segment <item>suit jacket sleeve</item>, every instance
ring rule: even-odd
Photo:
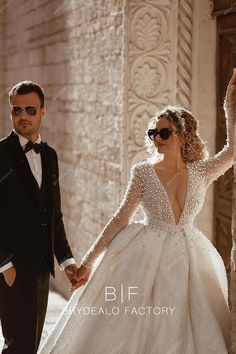
[[[7,163],[7,158],[5,150],[1,145],[0,150],[0,162],[1,160],[0,169],[0,211],[2,207],[4,209],[5,197],[4,197],[8,191],[9,193],[8,185],[9,177],[10,179],[13,170]],[[12,250],[10,250],[4,242],[4,232],[0,225],[0,267],[4,266],[13,259],[14,254],[13,256]]]
[[[59,173],[58,160],[56,152],[55,153],[55,166],[56,172],[55,174],[56,178],[54,181],[54,196],[55,194],[54,206],[55,210],[54,215],[54,252],[58,262],[60,264],[66,260],[73,257],[70,247],[67,240],[63,221],[63,215],[61,209],[61,200],[59,180]]]

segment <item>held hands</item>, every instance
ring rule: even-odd
[[[90,268],[84,267],[86,266],[81,265],[78,267],[75,265],[73,264],[66,267],[65,270],[66,275],[69,280],[71,284],[71,293],[82,285],[86,285],[84,284],[88,281],[91,271],[92,271],[92,267]]]
[[[67,266],[65,269],[65,273],[71,284],[71,291],[73,291],[83,285],[88,281],[90,273],[91,273],[93,267],[89,268],[85,267],[82,265],[79,266],[79,268],[74,264],[71,265]],[[12,287],[15,281],[16,277],[16,268],[13,266],[3,272],[3,274],[5,281],[9,287]]]
[[[16,268],[13,266],[9,268],[3,272],[4,277],[6,282],[8,286],[12,287],[13,283],[14,284],[16,276]]]
[[[80,265],[77,271],[77,275],[78,281],[72,286],[71,291],[73,291],[78,288],[82,285],[85,285],[88,280],[90,275],[92,271],[92,267],[86,267],[81,264]]]

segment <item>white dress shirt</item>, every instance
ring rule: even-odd
[[[32,149],[26,153],[26,156],[30,166],[32,174],[33,174],[39,186],[40,187],[41,187],[42,179],[42,168],[41,155],[39,152],[38,154],[33,150],[35,149]],[[74,258],[68,258],[68,259],[62,262],[59,266],[60,270],[64,270],[66,266],[70,265],[71,264],[76,264]],[[14,133],[18,135],[19,137],[19,141],[22,148],[24,150],[26,145],[28,141],[28,139],[17,133],[15,129],[13,129]],[[9,268],[13,266],[13,262],[10,261],[2,267],[0,267],[0,273],[1,273]],[[41,137],[39,133],[38,139],[34,142],[36,143],[40,143],[41,141]]]

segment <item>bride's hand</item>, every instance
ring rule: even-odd
[[[231,78],[227,87],[226,95],[224,103],[224,108],[232,107],[233,106],[234,108],[235,102],[235,97],[236,79],[236,68],[233,69],[233,74]]]
[[[78,288],[83,285],[85,285],[89,278],[90,274],[92,270],[92,266],[91,268],[86,267],[81,264],[78,268],[77,271],[77,281],[76,283],[72,285],[71,289],[71,293],[72,292]]]

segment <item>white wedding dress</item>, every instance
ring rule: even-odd
[[[167,192],[161,183],[152,164],[147,161],[135,164],[132,169],[128,187],[119,208],[104,230],[83,259],[83,263],[88,265],[92,263],[100,256],[100,261],[86,285],[74,292],[51,333],[42,346],[39,354],[223,354],[228,353],[230,342],[230,312],[228,302],[228,287],[226,273],[223,261],[216,249],[205,235],[193,225],[194,219],[203,206],[206,191],[209,185],[233,165],[232,135],[233,131],[233,120],[232,116],[227,122],[228,133],[227,144],[219,153],[208,159],[186,164],[188,172],[188,185],[184,208],[177,224],[176,222]],[[140,204],[146,216],[144,222],[132,222],[131,218]],[[105,299],[105,286],[108,291],[109,295]],[[112,286],[117,296],[112,296]],[[128,289],[134,294],[128,296]]]

